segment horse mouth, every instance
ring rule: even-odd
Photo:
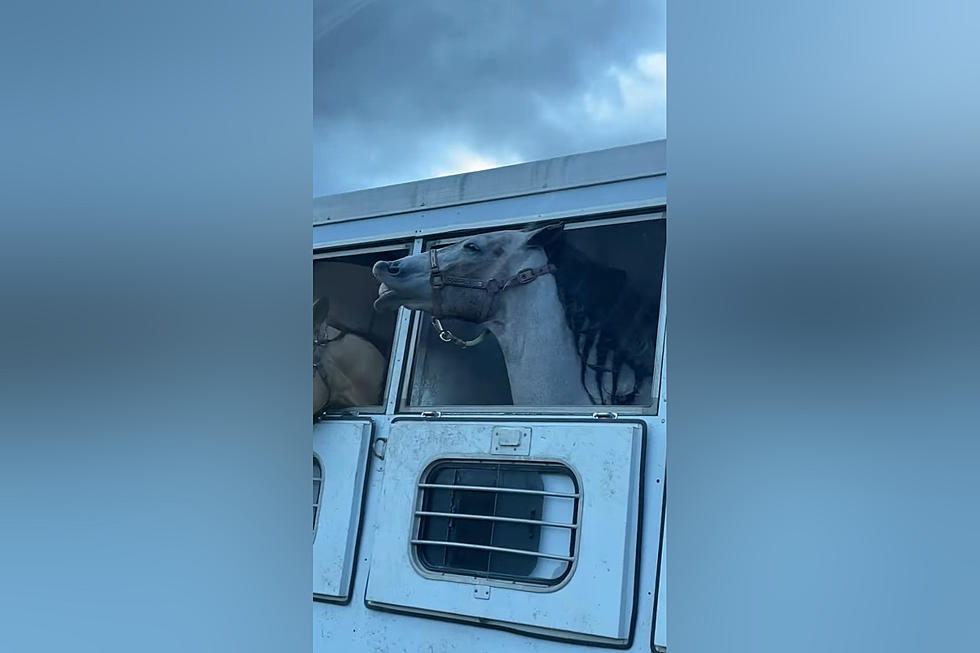
[[[401,306],[411,309],[417,308],[417,304],[423,301],[428,289],[428,280],[413,274],[409,274],[402,270],[400,275],[397,270],[393,274],[389,267],[391,263],[384,261],[379,261],[372,267],[372,274],[379,283],[378,290],[378,295],[373,304],[374,309],[379,312],[387,310],[396,310]]]
[[[378,296],[373,305],[375,310],[379,311],[397,308],[400,302],[398,293],[382,282],[379,287],[378,292]]]

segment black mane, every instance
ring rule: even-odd
[[[562,233],[543,245],[550,261],[557,266],[555,274],[559,297],[565,311],[566,321],[574,336],[581,361],[581,382],[595,403],[619,405],[630,405],[635,400],[639,385],[644,379],[653,375],[656,334],[659,320],[659,295],[653,300],[630,283],[625,271],[596,262],[569,244]],[[623,368],[628,366],[634,373],[634,386],[626,392],[617,392]],[[585,376],[592,371],[600,395],[597,399],[588,389]],[[611,372],[613,393],[606,392],[602,384],[602,376]],[[594,353],[595,364],[588,363]]]

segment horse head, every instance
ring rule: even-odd
[[[374,304],[376,310],[390,310],[402,306],[412,310],[423,310],[435,316],[481,323],[491,318],[496,307],[495,297],[506,288],[532,281],[536,277],[551,272],[543,246],[561,231],[561,225],[551,225],[533,230],[503,230],[471,236],[451,245],[390,261],[378,261],[371,271],[380,282],[379,295]]]

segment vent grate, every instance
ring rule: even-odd
[[[458,461],[440,461],[430,467],[419,483],[414,535],[411,542],[416,559],[428,571],[549,586],[558,584],[570,573],[574,563],[579,521],[580,492],[574,474],[564,465],[553,463]]]
[[[321,491],[323,478],[322,467],[320,462],[315,454],[313,457],[313,534],[314,540],[316,534],[321,498]]]

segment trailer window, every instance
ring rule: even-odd
[[[551,228],[534,234],[524,246],[520,228],[477,234],[425,244],[436,251],[435,262],[443,279],[453,279],[422,310],[416,323],[415,347],[406,399],[407,408],[451,406],[655,406],[659,387],[658,338],[666,234],[665,219],[644,218]],[[483,290],[460,287],[488,282],[511,283],[491,301]],[[538,272],[516,278],[521,269],[533,267]],[[433,312],[445,316],[434,324]]]
[[[408,253],[405,247],[389,247],[315,258],[313,265],[314,311],[313,381],[314,393],[314,416],[323,411],[334,412],[352,408],[378,409],[383,403],[396,322],[395,313],[374,311],[373,304],[378,294],[378,283],[372,274],[372,267],[377,261],[398,259]]]
[[[579,489],[571,472],[561,464],[544,464],[447,461],[432,466],[420,483],[415,537],[412,541],[416,560],[428,571],[550,586],[561,582],[571,570],[575,555]]]

